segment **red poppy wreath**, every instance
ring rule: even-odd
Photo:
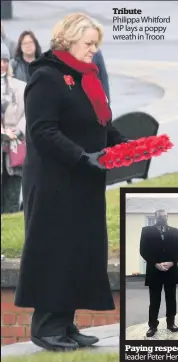
[[[127,143],[122,143],[113,147],[103,149],[107,152],[97,160],[108,169],[116,168],[125,166],[126,167],[130,166],[132,163],[139,162],[145,160],[151,159],[152,157],[161,155],[164,152],[166,152],[173,147],[173,146],[168,135],[164,134],[163,135],[157,136],[144,137],[137,140],[134,140]]]

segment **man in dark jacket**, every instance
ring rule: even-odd
[[[157,320],[161,301],[161,295],[163,284],[164,286],[166,305],[167,328],[172,332],[178,332],[178,328],[175,324],[176,306],[176,288],[178,271],[177,267],[178,259],[178,229],[168,226],[167,221],[168,217],[165,210],[159,210],[155,212],[156,220],[156,224],[152,226],[143,227],[141,235],[140,246],[140,254],[147,263],[145,285],[149,286],[150,301],[149,312],[149,329],[147,332],[147,337],[152,337],[156,332],[159,321]]]
[[[108,99],[109,105],[110,103],[110,93],[109,86],[108,75],[105,64],[103,56],[100,50],[98,50],[95,54],[93,58],[93,62],[95,63],[99,70],[99,76],[105,92]]]

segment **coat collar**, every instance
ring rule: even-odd
[[[152,226],[152,227],[155,232],[156,234],[157,232],[157,236],[158,234],[161,238],[161,234],[159,229],[158,228],[156,224]],[[169,232],[170,228],[168,225],[165,231],[165,235],[166,234]]]
[[[154,228],[158,230],[159,230],[159,229],[155,223],[153,226],[153,228]],[[166,230],[167,231],[171,228],[167,225]]]

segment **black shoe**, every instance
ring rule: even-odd
[[[88,336],[81,334],[75,325],[73,324],[68,327],[68,336],[73,340],[78,343],[79,347],[88,347],[98,342],[100,340],[97,337],[93,336]]]
[[[167,329],[168,329],[172,332],[178,332],[178,327],[174,324],[170,325],[167,325]]]
[[[151,337],[155,335],[154,334],[157,332],[157,328],[150,327],[146,334],[147,337]]]
[[[59,336],[41,337],[36,337],[32,336],[31,339],[32,342],[38,346],[50,351],[70,351],[75,350],[79,347],[77,343],[73,340],[70,338],[66,336]]]

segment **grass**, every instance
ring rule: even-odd
[[[23,213],[18,213],[14,214],[2,215],[1,220],[1,253],[10,258],[20,257],[23,244],[24,240],[24,226]],[[120,188],[112,190],[108,190],[106,194],[107,204],[107,222],[108,226],[109,248],[109,257],[119,256],[120,230],[119,220],[120,210],[120,202],[119,200]],[[156,179],[147,180],[139,182],[133,185],[128,185],[127,187],[167,187],[177,187],[178,183],[178,173],[174,173],[155,178]]]
[[[107,191],[106,197],[107,199],[107,219],[108,227],[109,247],[109,257],[119,256],[120,240],[120,221],[119,223],[120,215],[120,188],[116,189]],[[127,187],[151,187],[149,188],[158,187],[177,187],[178,183],[178,173],[169,174],[152,179],[142,181],[132,185],[128,185]]]
[[[178,185],[178,172],[175,173],[169,174],[168,174],[158,177],[152,179],[146,180],[139,182],[136,184],[134,184],[134,187],[161,187],[177,187]],[[130,186],[133,187],[133,185]]]
[[[45,352],[41,352],[41,353],[29,356],[15,357],[10,357],[2,358],[2,362],[99,362],[118,362],[119,360],[119,355],[117,354],[95,354],[92,352],[86,352],[76,351],[78,352],[65,353]]]
[[[5,255],[7,258],[11,258],[20,257],[22,248],[24,241],[24,218],[23,213],[17,213],[13,214],[5,214],[1,216],[1,253]]]

